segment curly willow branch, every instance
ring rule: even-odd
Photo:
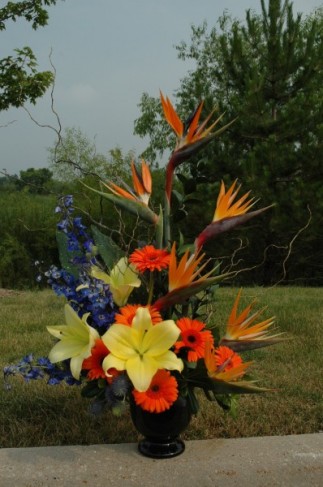
[[[293,245],[296,240],[300,235],[303,232],[308,228],[312,219],[312,213],[310,209],[309,205],[307,205],[307,209],[309,213],[309,216],[307,221],[305,225],[297,231],[297,232],[291,240],[286,248],[287,248],[287,253],[285,258],[282,263],[282,267],[283,271],[282,277],[274,284],[270,287],[275,287],[281,283],[286,277],[287,273],[286,269],[286,265],[291,255],[293,247]]]

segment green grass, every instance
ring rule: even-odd
[[[239,437],[312,433],[323,429],[322,373],[323,367],[322,349],[323,341],[323,288],[267,288],[244,288],[242,305],[246,304],[254,297],[258,298],[260,307],[268,305],[267,316],[274,314],[281,331],[287,332],[290,339],[275,346],[257,351],[253,354],[253,376],[258,379],[260,385],[274,388],[274,392],[258,395],[240,396],[238,418],[234,419],[227,415],[215,404],[207,402],[201,394],[201,408],[198,415],[194,417],[183,438],[190,439],[204,439],[220,437]],[[80,388],[61,385],[48,387],[42,380],[27,384],[17,377],[13,377],[11,390],[5,391],[0,383],[0,447],[17,447],[74,444],[93,444],[137,441],[138,436],[127,413],[119,419],[107,413],[101,417],[93,417],[89,412],[89,402],[80,396]],[[52,291],[13,293],[0,299],[0,366],[15,363],[23,356],[31,352],[36,356],[47,354],[53,343],[45,327],[63,322],[63,301],[53,295]],[[237,290],[223,287],[218,292],[212,319],[220,328],[224,326]]]

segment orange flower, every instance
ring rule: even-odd
[[[220,346],[214,349],[215,361],[216,365],[224,371],[227,371],[241,364],[242,360],[241,356],[236,353],[228,347],[224,346]]]
[[[249,212],[252,206],[258,201],[253,198],[248,199],[250,192],[248,192],[239,199],[235,201],[241,186],[236,189],[237,180],[235,180],[226,193],[224,182],[222,181],[212,222],[199,234],[195,241],[195,248],[198,250],[209,240],[216,237],[224,232],[231,230],[237,226],[247,222],[252,218],[260,214],[272,206],[265,207],[254,211]]]
[[[168,267],[170,259],[170,255],[168,251],[161,249],[156,249],[153,245],[148,245],[140,249],[135,250],[129,257],[129,261],[136,266],[137,271],[142,273],[148,270],[151,272],[155,270],[160,271]]]
[[[189,362],[196,362],[199,358],[203,358],[205,353],[205,345],[207,341],[213,344],[213,338],[212,334],[210,330],[204,330],[205,324],[198,320],[185,317],[180,319],[176,323],[181,331],[181,338],[183,339],[175,343],[175,353],[177,353],[183,348],[189,351],[188,352],[187,358]]]
[[[205,348],[205,358],[204,358],[209,377],[210,377],[216,380],[221,380],[227,382],[235,381],[236,380],[243,376],[246,370],[252,362],[243,363],[241,357],[228,347],[220,346],[215,349],[210,342],[207,342]]]
[[[146,307],[141,305],[131,305],[129,304],[119,309],[119,313],[115,314],[115,323],[122,324],[127,326],[131,326],[137,310],[140,307]],[[151,316],[152,324],[156,324],[162,321],[162,318],[159,312],[152,306],[148,305],[147,307]]]
[[[236,179],[226,193],[224,182],[222,180],[220,191],[218,197],[215,211],[213,219],[213,222],[221,220],[224,218],[230,218],[244,214],[248,212],[248,210],[256,203],[255,198],[247,199],[251,191],[248,192],[238,200],[235,203],[234,201],[241,187],[240,184],[236,190],[235,189],[237,181]]]
[[[110,352],[101,339],[96,339],[94,347],[91,350],[91,355],[83,361],[82,369],[89,370],[87,377],[92,380],[101,378],[105,379],[107,378],[102,368],[102,363],[104,359]]]
[[[143,159],[142,162],[142,170],[141,168],[142,175],[140,175],[133,161],[131,165],[133,184],[134,188],[135,192],[134,192],[129,188],[127,187],[128,191],[122,188],[111,182],[105,185],[109,190],[118,196],[124,198],[142,203],[148,207],[149,200],[152,190],[152,180],[150,171],[148,166]]]
[[[175,150],[179,150],[186,146],[201,140],[208,136],[212,130],[222,117],[217,120],[210,126],[207,129],[206,126],[213,114],[213,112],[207,117],[203,123],[199,125],[199,121],[204,102],[200,102],[192,116],[184,124],[180,119],[168,97],[164,98],[163,94],[160,91],[160,97],[165,118],[176,134],[178,138]]]
[[[189,259],[189,250],[186,251],[177,265],[176,251],[176,247],[174,242],[171,251],[169,269],[169,291],[183,287],[189,286],[193,282],[199,282],[205,280],[212,272],[196,279],[207,263],[204,263],[198,270],[198,266],[205,254],[199,255],[198,253],[192,254]]]
[[[154,376],[148,389],[144,392],[140,392],[135,389],[133,393],[134,398],[137,405],[141,406],[141,408],[152,413],[160,413],[169,409],[176,400],[178,396],[178,387],[176,379],[171,375],[169,371],[162,369],[160,369]]]
[[[160,96],[165,119],[177,135],[177,140],[175,149],[166,167],[166,200],[168,204],[164,210],[169,210],[171,195],[174,171],[176,167],[199,151],[202,147],[207,145],[214,137],[225,130],[230,123],[214,132],[212,132],[213,129],[223,117],[222,115],[212,124],[207,129],[206,127],[213,114],[213,111],[199,126],[199,122],[204,102],[200,102],[195,111],[185,122],[181,121],[168,97],[164,98],[163,94],[160,91]]]
[[[271,327],[274,323],[274,316],[255,324],[256,321],[263,312],[265,308],[259,310],[250,314],[256,302],[254,300],[239,313],[238,312],[239,303],[241,295],[241,290],[240,290],[235,300],[232,310],[228,319],[227,327],[225,335],[219,344],[227,345],[232,349],[238,351],[249,349],[259,348],[279,342],[282,338],[276,338],[282,334],[270,335],[269,327]]]
[[[184,301],[192,295],[196,294],[212,284],[226,277],[225,275],[211,276],[218,268],[217,266],[204,275],[200,274],[208,262],[206,262],[198,268],[198,266],[205,254],[199,255],[199,251],[189,256],[189,250],[187,250],[177,265],[176,248],[175,242],[171,249],[169,268],[169,283],[168,287],[169,291],[166,295],[160,297],[153,305],[158,310],[166,308]]]

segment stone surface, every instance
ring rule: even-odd
[[[229,487],[234,486],[267,487],[323,487],[323,433],[308,435],[295,435],[279,437],[265,437],[241,439],[217,439],[186,442],[186,451],[174,459],[160,460],[145,458],[138,453],[136,444],[128,444],[8,449],[0,449],[0,487],[47,487],[112,486],[195,487]]]

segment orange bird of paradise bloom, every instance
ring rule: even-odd
[[[195,241],[195,247],[198,249],[202,247],[209,239],[214,238],[223,232],[228,231],[256,216],[273,206],[272,205],[253,211],[249,212],[252,206],[258,201],[254,198],[249,198],[250,191],[245,194],[237,200],[236,199],[242,185],[237,186],[237,179],[235,181],[226,192],[224,182],[222,181],[212,222],[199,234]]]
[[[219,122],[223,115],[222,115],[212,124],[207,129],[206,127],[214,112],[214,110],[199,126],[199,121],[203,107],[204,102],[201,101],[194,112],[185,123],[182,122],[174,108],[168,97],[165,98],[160,91],[160,96],[165,119],[174,131],[177,136],[177,143],[175,149],[177,151],[185,147],[201,140],[208,136],[216,125]]]
[[[235,200],[240,190],[241,186],[240,184],[236,189],[237,181],[236,179],[226,192],[225,186],[222,180],[220,190],[217,200],[216,208],[214,213],[213,222],[218,221],[225,218],[233,218],[231,217],[242,215],[248,212],[251,207],[258,201],[254,198],[248,199],[250,191],[236,201]]]
[[[199,255],[199,251],[189,257],[189,250],[186,251],[178,263],[177,264],[176,249],[176,244],[174,243],[171,250],[168,272],[168,278],[169,282],[168,287],[169,292],[165,295],[159,298],[153,305],[157,310],[159,310],[181,302],[185,300],[190,296],[199,292],[216,281],[220,280],[221,276],[214,276],[210,277],[218,268],[217,266],[207,273],[201,276],[201,272],[205,267],[207,265],[208,261],[198,267],[205,254]]]
[[[147,206],[148,206],[149,201],[152,190],[152,180],[150,170],[148,165],[142,159],[141,166],[141,175],[138,171],[133,161],[131,163],[132,176],[134,191],[133,191],[124,183],[123,183],[127,190],[124,189],[111,182],[108,184],[104,184],[110,191],[118,196],[134,201],[142,203]]]
[[[204,102],[201,101],[191,116],[183,123],[167,96],[166,99],[160,91],[160,97],[165,119],[176,134],[177,140],[175,148],[166,168],[166,197],[170,205],[173,178],[173,174],[176,167],[183,162],[188,159],[206,145],[216,136],[223,132],[232,122],[222,127],[215,132],[211,132],[222,118],[224,114],[220,115],[208,128],[207,126],[214,112],[214,109],[203,122],[199,124]]]
[[[213,272],[213,270],[197,279],[196,278],[201,272],[207,264],[206,261],[202,266],[198,268],[198,266],[206,254],[197,255],[199,253],[193,254],[189,257],[189,250],[186,251],[177,265],[176,250],[176,244],[174,243],[171,250],[169,268],[168,274],[169,276],[169,290],[170,292],[176,289],[184,287],[188,287],[192,282],[201,282],[208,278]]]
[[[225,345],[236,351],[248,350],[249,349],[259,348],[270,345],[282,340],[282,338],[276,338],[282,334],[270,335],[269,329],[274,323],[274,316],[257,323],[255,323],[258,318],[263,312],[265,308],[261,309],[248,316],[254,306],[256,301],[251,302],[248,306],[243,309],[239,315],[238,308],[242,291],[240,290],[235,300],[232,310],[228,319],[226,332],[224,336],[221,340],[220,345]]]

